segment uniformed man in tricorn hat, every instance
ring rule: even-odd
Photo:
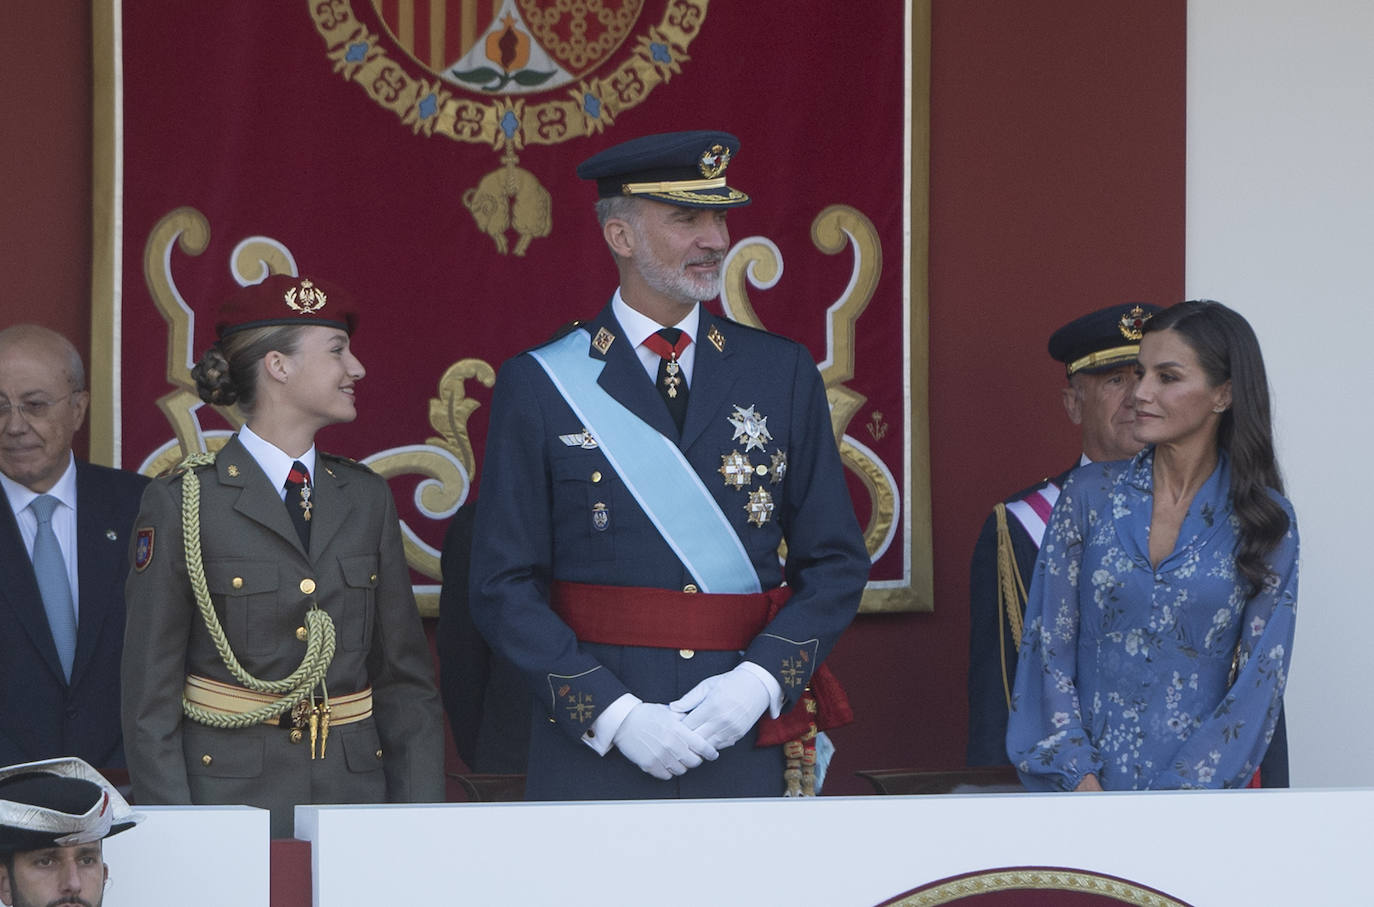
[[[1159,307],[1143,303],[1126,303],[1099,309],[1074,320],[1055,331],[1048,341],[1049,356],[1064,365],[1068,383],[1060,391],[1065,413],[1080,432],[1082,454],[1072,467],[1051,479],[1045,479],[998,504],[984,524],[973,554],[970,583],[969,737],[966,757],[970,766],[999,765],[1007,763],[1005,739],[1010,691],[1015,675],[1025,601],[1045,525],[1064,479],[1073,468],[1086,463],[1130,458],[1144,446],[1132,436],[1134,371],[1143,324]]]
[[[596,183],[598,221],[621,282],[601,311],[575,331],[507,361],[496,382],[474,533],[471,609],[484,636],[521,671],[536,702],[525,795],[532,799],[764,796],[807,792],[807,741],[831,710],[845,711],[821,663],[857,610],[870,563],[845,484],[822,381],[811,355],[794,341],[727,321],[701,304],[718,296],[729,239],[725,212],[750,200],[725,180],[741,146],[732,134],[701,131],[646,136],[603,151],[581,164],[577,174]],[[605,291],[590,291],[579,304],[606,299]]]
[[[11,907],[41,907],[58,903],[99,907],[110,872],[103,859],[102,839],[129,829],[142,818],[97,771],[79,758],[67,757],[0,768],[0,901]]]

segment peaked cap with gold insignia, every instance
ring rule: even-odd
[[[749,204],[749,196],[727,185],[723,174],[741,145],[732,134],[714,131],[686,131],[645,136],[622,143],[600,152],[579,165],[576,172],[581,179],[596,180],[599,198],[623,196],[645,198],[681,207],[704,208],[728,208]]]

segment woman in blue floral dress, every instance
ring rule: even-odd
[[[1298,576],[1298,532],[1292,507],[1284,497],[1273,450],[1267,378],[1256,337],[1244,318],[1219,303],[1192,300],[1155,315],[1144,328],[1137,369],[1135,437],[1148,446],[1132,460],[1085,465],[1068,478],[1053,512],[1032,581],[1007,737],[1009,757],[1030,790],[1119,790],[1243,787],[1264,756],[1279,714],[1291,654]]]

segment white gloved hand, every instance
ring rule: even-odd
[[[717,750],[700,735],[686,726],[681,715],[674,713],[661,703],[640,703],[630,711],[615,733],[613,743],[624,756],[645,772],[656,778],[667,780],[701,764],[703,759],[714,760],[719,756]]]
[[[718,750],[731,746],[753,727],[768,707],[771,696],[764,682],[742,665],[729,672],[708,677],[679,699],[668,705],[671,710],[682,713],[685,726],[697,732]]]

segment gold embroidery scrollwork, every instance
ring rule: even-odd
[[[425,444],[384,451],[365,459],[367,465],[387,479],[405,475],[421,475],[426,477],[417,490],[416,504],[424,515],[433,516],[450,514],[466,499],[475,469],[475,458],[467,426],[468,418],[481,403],[467,396],[466,381],[473,378],[489,388],[495,384],[495,370],[484,360],[470,358],[457,361],[445,370],[438,383],[438,396],[429,400],[429,422],[441,436],[428,438]],[[441,580],[439,552],[425,542],[402,520],[403,543],[409,567],[434,580]],[[438,616],[438,592],[422,590],[415,595],[422,616]]]
[[[870,303],[882,270],[882,252],[876,228],[866,216],[850,206],[832,205],[823,210],[812,222],[812,241],[823,252],[832,256],[853,247],[854,264],[846,294],[827,309],[829,348],[821,369],[831,411],[832,427],[846,468],[857,475],[870,496],[870,517],[863,534],[870,554],[879,554],[890,542],[900,506],[899,486],[891,473],[870,450],[846,436],[850,423],[866,403],[866,397],[846,385],[854,377],[856,321]],[[781,278],[782,262],[778,248],[766,238],[758,237],[742,241],[728,256],[723,281],[722,303],[732,319],[758,328],[764,327],[749,298],[746,284],[768,290]],[[901,610],[904,606],[902,591],[870,589],[865,593],[863,611]]]

